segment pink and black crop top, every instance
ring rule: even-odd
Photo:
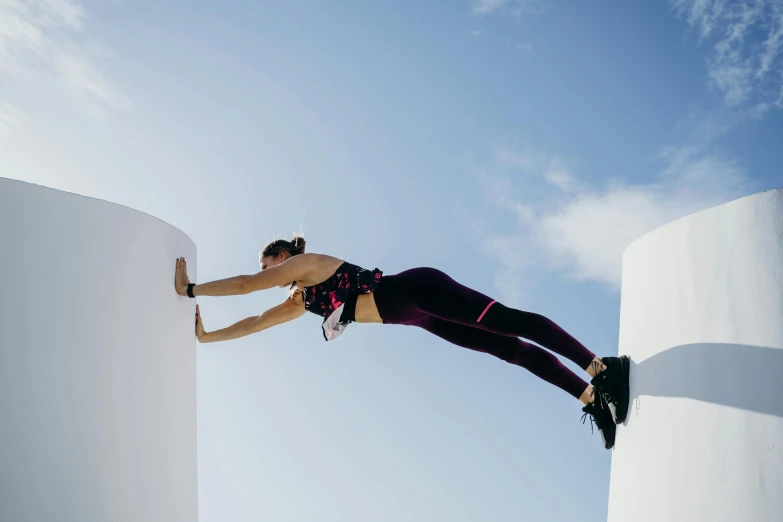
[[[343,262],[331,277],[316,285],[303,287],[303,297],[305,309],[318,315],[325,317],[322,327],[325,340],[329,341],[340,335],[350,322],[354,322],[354,312],[357,299],[359,294],[365,294],[373,292],[380,282],[383,272],[377,268],[373,270],[368,270],[347,262]]]

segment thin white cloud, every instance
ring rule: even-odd
[[[473,11],[477,13],[489,13],[493,12],[497,10],[510,0],[473,0]]]
[[[557,166],[553,166],[550,170],[545,173],[544,177],[547,182],[563,190],[569,190],[573,187],[574,181],[567,169],[563,168],[557,168]]]
[[[509,14],[515,16],[520,16],[523,14],[540,12],[542,8],[539,0],[472,0],[472,12],[480,14],[494,14],[498,13]]]
[[[502,164],[514,167],[529,175],[541,176],[547,183],[565,191],[577,189],[579,185],[578,181],[572,176],[566,162],[560,157],[540,153],[528,147],[517,150],[511,150],[507,148],[500,148],[495,151],[495,159]]]
[[[131,104],[124,94],[110,83],[100,71],[96,61],[110,54],[108,50],[92,41],[87,31],[85,10],[81,5],[73,0],[0,0],[0,73],[4,73],[14,79],[39,85],[48,85],[54,80],[74,93],[99,104],[115,108],[128,108]]]
[[[30,117],[23,111],[5,102],[0,102],[0,137],[6,137],[10,136],[12,129],[25,129]]]
[[[772,70],[772,66],[780,54],[783,49],[783,12],[779,14],[777,28],[773,25],[763,45],[763,51],[760,60],[760,66],[757,72],[757,77],[763,77]]]
[[[500,149],[495,156],[499,163],[518,167],[528,175],[536,175],[566,192],[556,190],[549,199],[519,202],[510,196],[513,185],[510,179],[494,177],[483,172],[479,178],[490,201],[497,207],[514,216],[514,232],[501,234],[493,233],[486,223],[481,231],[482,249],[501,263],[504,285],[497,288],[505,298],[519,300],[521,290],[509,288],[507,282],[527,280],[522,274],[529,269],[558,270],[577,280],[603,283],[613,290],[620,290],[622,252],[632,241],[659,226],[690,213],[745,195],[749,190],[750,184],[741,167],[731,161],[714,154],[708,154],[696,148],[668,148],[661,151],[660,156],[665,165],[657,178],[647,183],[629,183],[616,179],[599,188],[578,179],[566,170],[553,169],[552,165],[566,166],[563,161],[528,149],[521,152]]]
[[[780,92],[783,88],[783,0],[740,0],[736,1],[716,0],[672,0],[671,4],[677,15],[698,32],[700,44],[710,43],[707,59],[707,73],[710,84],[714,86],[728,106],[737,106],[748,102],[757,107],[764,103],[782,106]]]
[[[531,42],[527,42],[517,41],[515,44],[516,48],[524,51],[529,54],[532,54],[533,50]]]
[[[507,44],[511,45],[517,49],[525,52],[529,55],[532,55],[533,51],[533,47],[531,42],[527,41],[522,41],[517,39],[513,37],[507,37],[505,40]]]

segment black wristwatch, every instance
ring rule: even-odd
[[[190,298],[194,298],[195,297],[192,292],[193,287],[196,286],[194,283],[189,283],[187,289],[187,294]]]

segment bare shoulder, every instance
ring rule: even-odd
[[[317,285],[333,275],[336,270],[343,264],[344,260],[336,257],[323,254],[313,253],[304,253],[294,257],[301,257],[300,261],[306,269],[306,275],[296,281],[298,287]]]

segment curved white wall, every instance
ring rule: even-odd
[[[783,189],[753,195],[680,219],[652,232],[633,243],[624,253],[619,351],[632,356],[631,395],[637,399],[630,409],[626,426],[620,426],[612,459],[608,521],[612,522],[710,521],[783,521]]]
[[[0,178],[0,522],[194,522],[198,520],[196,430],[196,342],[194,334],[194,300],[178,296],[172,287],[176,257],[186,256],[192,281],[196,279],[196,246],[184,233],[153,217],[119,205],[17,181]]]

